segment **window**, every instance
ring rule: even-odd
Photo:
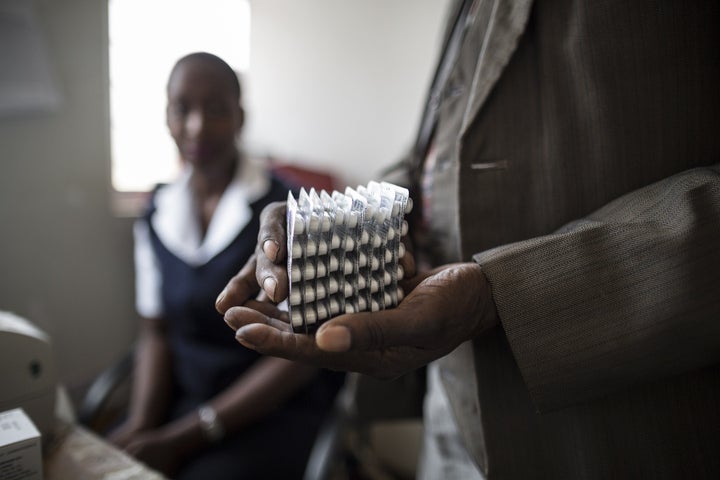
[[[170,181],[178,172],[178,164],[176,148],[165,126],[166,81],[171,68],[179,57],[195,51],[207,51],[221,57],[240,73],[245,72],[249,66],[250,10],[249,0],[109,0],[109,49],[112,185],[117,192],[147,192],[157,183]]]

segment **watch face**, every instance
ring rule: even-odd
[[[220,441],[224,436],[224,428],[219,420],[216,411],[211,407],[207,405],[204,405],[198,408],[198,414],[200,422],[200,426],[207,440],[214,443]]]

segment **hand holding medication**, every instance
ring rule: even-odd
[[[408,234],[408,224],[403,217],[413,209],[408,189],[390,183],[370,181],[367,186],[347,187],[343,193],[300,189],[297,199],[290,193],[287,201],[286,226],[288,258],[287,265],[289,280],[289,318],[294,331],[301,333],[314,333],[323,322],[342,313],[382,310],[395,307],[405,295],[399,283],[405,276],[405,270],[400,263],[406,252],[400,238]]]
[[[297,205],[291,196],[287,203],[270,204],[262,213],[256,253],[240,273],[231,280],[218,298],[216,305],[240,343],[261,353],[309,363],[331,369],[356,371],[382,378],[395,377],[447,354],[461,343],[478,335],[499,322],[488,282],[478,264],[468,263],[447,265],[421,275],[415,275],[415,264],[411,254],[395,242],[407,233],[407,223],[400,218],[378,238],[374,225],[357,230],[353,236],[342,230],[336,235],[335,226],[363,226],[368,212],[372,213],[371,221],[376,221],[377,210],[365,209],[353,220],[356,210],[334,208],[327,223],[323,211],[314,210],[313,214],[299,214],[303,198]],[[290,315],[270,303],[252,300],[260,293],[276,303],[289,297]],[[385,242],[393,247],[390,253],[394,273],[375,268],[374,262],[387,262],[388,250]],[[388,298],[386,286],[396,284],[406,297]],[[382,298],[383,303],[394,308],[382,308],[370,303]],[[348,254],[337,258],[331,255],[334,248]],[[386,208],[387,212],[398,214],[403,208]],[[347,199],[337,196],[338,205]],[[364,291],[366,296],[357,296],[358,291]],[[316,255],[325,256],[323,264]],[[353,190],[354,201],[360,197]],[[366,268],[366,276],[358,268]],[[330,272],[339,272],[332,278]],[[389,217],[381,215],[383,222]]]
[[[221,313],[225,313],[231,306],[244,305],[247,301],[258,297],[278,303],[288,297],[287,257],[285,223],[285,216],[286,206],[285,202],[275,202],[269,204],[262,212],[260,218],[260,229],[255,253],[237,275],[232,278],[216,299],[216,308]]]
[[[379,378],[392,378],[417,368],[452,351],[461,343],[477,336],[498,323],[498,319],[490,287],[480,267],[474,263],[463,263],[444,266],[403,282],[403,287],[408,294],[397,307],[385,310],[340,315],[321,325],[314,336],[294,333],[285,313],[270,305],[250,302],[247,307],[233,307],[225,312],[225,320],[236,332],[236,338],[240,343],[261,353],[313,364],[326,368],[361,372]]]
[[[316,212],[290,212],[288,206],[293,199],[268,205],[260,215],[260,228],[255,255],[242,270],[228,284],[216,301],[216,308],[222,313],[255,297],[260,293],[276,303],[289,298],[292,311],[302,319],[296,328],[308,330],[305,326],[316,327],[319,321],[342,312],[370,310],[395,306],[404,293],[397,289],[397,282],[415,275],[415,261],[402,242],[401,237],[407,234],[407,222],[402,220],[402,215],[412,209],[412,200],[407,197],[407,191],[391,184],[371,182],[368,189],[360,190],[379,204],[375,206],[368,206],[368,202],[353,190],[354,200],[335,191],[332,197],[321,191],[321,199],[311,191],[310,195],[324,203],[312,205]],[[356,209],[351,210],[335,201],[353,203]],[[364,208],[357,207],[357,203],[365,200]],[[312,323],[312,314],[321,317]],[[383,217],[379,224],[375,221],[376,217]],[[317,214],[318,207],[325,212]]]

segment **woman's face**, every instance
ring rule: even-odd
[[[184,62],[173,73],[168,84],[167,125],[183,160],[197,168],[223,164],[234,160],[237,153],[236,138],[241,130],[243,122],[243,114],[238,98],[227,72],[211,62],[197,59]]]

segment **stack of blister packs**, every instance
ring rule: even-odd
[[[343,313],[379,310],[396,306],[403,298],[403,291],[398,285],[404,274],[402,267],[398,262],[405,252],[401,237],[407,233],[408,225],[403,216],[412,210],[412,201],[408,195],[408,190],[389,183],[370,182],[367,187],[347,188],[343,194],[336,191],[332,193],[301,190],[297,200],[290,193],[287,202],[288,273],[290,288],[288,303],[291,322],[295,332],[312,333],[326,320]]]

